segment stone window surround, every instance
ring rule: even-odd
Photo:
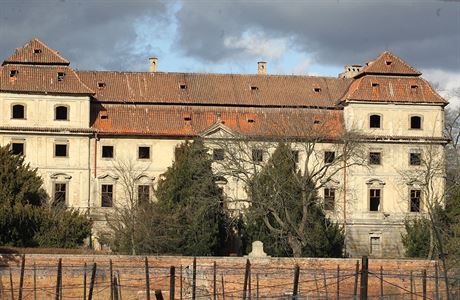
[[[25,103],[19,102],[12,102],[10,106],[10,119],[13,120],[27,120],[27,105]],[[13,109],[15,105],[19,105],[23,106],[24,113],[24,117],[22,118],[13,118]]]
[[[380,113],[369,113],[368,116],[367,121],[368,119],[368,128],[372,130],[384,129],[383,128],[383,115]],[[379,127],[371,127],[371,117],[375,115],[380,117]]]
[[[54,121],[65,122],[70,121],[70,106],[66,104],[55,104],[53,109],[54,115]],[[66,116],[68,118],[64,119],[57,119],[57,108],[59,108],[60,107],[65,107],[67,109]]]

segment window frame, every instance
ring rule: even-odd
[[[258,163],[263,162],[264,155],[263,150],[263,149],[258,148],[254,148],[253,150],[252,148],[251,154],[252,162],[254,163]]]
[[[54,107],[54,121],[70,121],[70,106],[65,104],[56,104]],[[63,119],[57,118],[57,109],[62,107],[65,108],[66,108],[66,119]]]
[[[100,148],[101,154],[101,159],[110,160],[110,159],[114,159],[115,157],[115,147],[112,145],[101,145],[101,150]],[[105,156],[104,155],[104,148],[106,147],[111,147],[112,149],[112,156],[109,157]]]
[[[335,210],[336,200],[336,189],[332,187],[325,187],[323,191],[324,209],[326,211],[333,211]],[[332,198],[332,206],[331,206],[327,204],[331,202],[326,200],[329,199],[329,200]],[[332,192],[332,197],[331,195],[331,190]]]
[[[379,187],[369,187],[368,192],[368,212],[375,213],[384,211],[382,210],[383,204],[383,188]],[[371,210],[371,197],[375,197],[377,196],[372,196],[372,191],[379,191],[379,196],[378,194],[379,199],[378,208],[377,210]]]
[[[422,153],[419,151],[412,151],[410,152],[409,153],[409,166],[415,166],[415,167],[423,165],[422,164]],[[413,164],[412,156],[414,155],[418,155],[418,164],[414,163]]]
[[[332,151],[326,150],[328,151],[324,151],[324,163],[326,164],[330,164],[334,162],[336,158],[336,151]],[[331,160],[331,155],[329,154],[332,154],[332,158]]]
[[[115,190],[115,184],[113,183],[101,183],[100,188],[100,192],[101,196],[100,200],[100,204],[102,208],[111,208],[114,206],[114,202],[115,196],[114,198]],[[110,200],[110,206],[108,206],[104,205],[104,195],[107,195],[105,194],[109,194],[111,195]],[[109,193],[108,191],[104,192],[104,186],[111,187],[111,191]]]
[[[69,158],[69,142],[67,141],[55,141],[53,145],[53,150],[54,158]],[[65,145],[66,147],[66,156],[56,155],[57,146],[59,145]]]
[[[368,125],[370,129],[383,129],[383,114],[373,113],[368,115]],[[379,118],[379,126],[377,127],[373,127],[372,125],[371,118],[374,116],[378,116]]]
[[[25,156],[26,150],[26,144],[25,140],[19,140],[15,139],[17,140],[11,140],[10,143],[10,150],[13,155],[20,155]],[[15,154],[13,151],[13,144],[22,144],[23,149],[21,154]]]
[[[137,187],[137,203],[139,204],[146,203],[150,202],[151,196],[150,190],[150,185],[146,184],[138,184]],[[147,192],[148,190],[146,202],[145,199],[143,199],[141,201],[141,188],[143,188],[147,187]],[[143,193],[144,195],[146,194],[144,193]]]
[[[138,145],[137,148],[137,159],[142,161],[146,161],[151,159],[151,146],[147,145]],[[142,158],[140,157],[141,151],[140,153],[141,148],[148,148],[148,157],[142,157]]]
[[[56,203],[56,193],[57,193],[56,189],[57,185],[64,185],[65,189],[63,192],[64,192],[64,201],[62,202],[65,208],[66,207],[68,206],[68,192],[69,186],[68,182],[58,181],[53,181],[53,194],[52,205],[55,207],[57,207],[58,203]]]
[[[374,235],[370,235],[369,238],[369,254],[372,255],[381,255],[382,247],[382,240],[381,236]],[[378,249],[373,249],[373,245],[372,241],[374,240],[378,240]]]
[[[413,114],[409,115],[409,127],[408,125],[409,130],[423,130],[423,115],[417,114]],[[412,118],[415,118],[413,117],[418,117],[420,120],[420,127],[418,128],[413,128],[412,125]]]
[[[423,199],[422,190],[419,188],[410,188],[409,191],[409,212],[412,213],[418,213],[422,212],[422,204]],[[417,192],[419,193],[418,198],[418,210],[412,210],[413,207],[412,202],[416,197],[413,197],[412,194],[413,192]]]
[[[12,103],[10,107],[11,114],[10,117],[11,120],[26,120],[27,118],[27,105],[23,103]],[[23,116],[22,118],[18,117],[14,117],[14,107],[16,107],[17,106],[22,106],[23,110]]]
[[[368,165],[373,166],[381,166],[382,164],[382,151],[376,150],[371,150],[370,152],[369,150],[368,161]],[[373,154],[378,154],[379,160],[379,162],[377,163],[372,163],[372,162],[371,158]]]
[[[212,160],[215,161],[223,161],[225,158],[225,152],[223,148],[216,148],[212,149]]]

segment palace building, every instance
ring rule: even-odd
[[[265,62],[259,62],[257,75],[157,72],[157,58],[150,58],[150,72],[90,71],[77,71],[70,66],[70,62],[38,39],[33,39],[4,60],[0,70],[0,145],[10,144],[12,153],[22,154],[31,166],[37,169],[52,200],[89,213],[95,221],[94,238],[104,225],[104,215],[116,205],[122,205],[120,179],[115,169],[116,162],[129,161],[143,170],[136,183],[139,199],[153,199],[152,186],[173,162],[175,147],[186,140],[200,137],[212,141],[216,139],[230,142],[243,137],[259,143],[289,138],[299,141],[321,130],[325,137],[317,146],[318,157],[324,157],[324,164],[334,160],[337,137],[349,132],[358,133],[367,163],[344,168],[319,191],[328,215],[345,226],[348,253],[353,256],[366,254],[376,257],[399,257],[404,255],[401,240],[405,219],[425,214],[429,200],[424,192],[424,183],[409,177],[421,170],[423,157],[433,150],[442,157],[446,140],[443,134],[445,100],[439,96],[418,71],[388,50],[364,66],[346,65],[345,72],[336,77],[284,75],[268,75]],[[245,200],[244,186],[229,177],[223,188],[224,194],[236,202]],[[444,181],[442,174],[433,177],[436,195],[442,197]],[[268,159],[265,149],[252,149],[252,159],[262,163]],[[225,150],[217,148],[211,150],[214,160],[225,160]],[[300,166],[305,156],[300,146],[296,154]]]

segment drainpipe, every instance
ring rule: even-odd
[[[343,184],[344,188],[343,197],[343,223],[345,233],[346,231],[346,212],[347,206],[346,208],[347,201],[346,197],[347,193],[347,169],[346,160],[347,162],[346,151],[344,157],[343,176]]]

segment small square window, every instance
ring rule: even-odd
[[[420,212],[421,200],[421,190],[411,190],[410,193],[410,212]]]
[[[252,152],[252,158],[253,162],[262,162],[263,160],[263,150],[261,149],[253,149]]]
[[[13,142],[12,144],[11,142],[11,153],[15,155],[24,155],[24,143],[17,142]]]
[[[12,110],[12,118],[15,119],[25,119],[25,106],[20,104],[15,104],[17,105],[13,105]]]
[[[114,154],[114,147],[112,146],[102,146],[102,158],[113,158]]]
[[[324,156],[324,163],[329,164],[334,162],[335,158],[335,152],[333,151],[325,151]]]
[[[18,71],[16,70],[10,70],[9,72],[9,76],[12,78],[16,77],[18,73]]]
[[[381,163],[381,152],[370,152],[369,155],[369,164],[372,165],[380,165]]]
[[[141,146],[139,147],[138,148],[138,158],[141,159],[150,159],[150,147],[146,146]]]
[[[381,209],[381,190],[379,189],[370,189],[369,206],[369,210],[372,211],[380,211]]]
[[[67,157],[68,155],[68,145],[66,144],[55,144],[55,157]]]
[[[331,188],[325,188],[324,191],[324,209],[327,210],[334,210],[335,204],[335,189]]]
[[[421,165],[421,153],[410,153],[409,161],[410,165],[414,166],[418,166]]]
[[[370,128],[381,128],[381,116],[379,115],[371,115],[369,119]]]
[[[38,54],[42,53],[42,50],[40,49],[34,49],[33,52],[34,54]]]
[[[101,187],[101,206],[104,207],[112,207],[113,205],[113,185],[111,184],[103,184]]]
[[[63,81],[65,77],[66,74],[63,72],[58,72],[57,75],[57,80],[59,81]]]
[[[186,90],[187,89],[187,85],[185,84],[180,84],[180,89],[182,90]]]
[[[216,161],[220,161],[224,160],[224,150],[222,149],[213,149],[213,160]]]
[[[319,93],[321,92],[321,88],[317,87],[315,87],[314,90],[314,92]]]
[[[410,129],[421,129],[422,119],[420,116],[412,116],[410,119]]]

